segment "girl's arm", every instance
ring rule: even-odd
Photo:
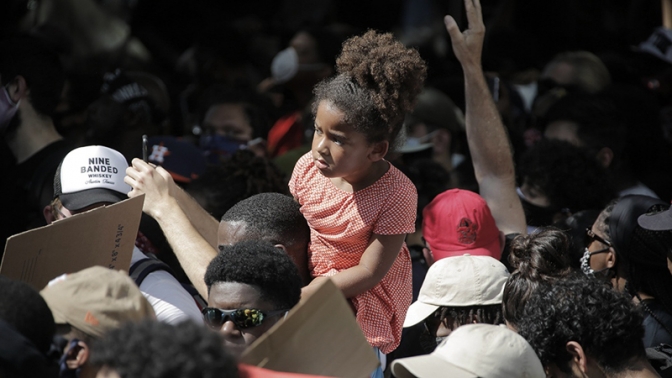
[[[406,234],[388,235],[373,234],[368,246],[361,257],[359,264],[348,269],[342,271],[330,277],[337,287],[342,291],[346,298],[351,298],[364,292],[369,290],[379,283],[388,272],[399,253],[405,238]],[[307,286],[302,289],[302,296],[311,295],[317,284],[327,277],[317,277]]]

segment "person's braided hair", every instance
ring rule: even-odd
[[[406,113],[414,107],[417,96],[421,91],[426,74],[426,65],[416,50],[407,48],[393,38],[389,33],[381,34],[371,30],[362,35],[348,39],[343,45],[343,49],[337,60],[337,76],[319,83],[314,90],[316,98],[313,107],[313,113],[317,113],[317,108],[322,101],[328,101],[344,113],[344,121],[367,136],[369,144],[388,140],[393,147]]]

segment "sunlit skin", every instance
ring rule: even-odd
[[[208,302],[209,306],[225,310],[229,310],[245,308],[254,308],[266,312],[277,310],[272,304],[267,301],[261,299],[261,292],[254,286],[236,282],[220,282],[211,286],[209,291]],[[271,328],[282,317],[278,316],[274,316],[265,319],[263,323],[259,326],[244,329],[240,329],[228,318],[219,331],[223,337],[226,350],[235,357],[239,358],[243,351],[257,339]]]
[[[323,100],[318,107],[315,123],[315,131],[312,143],[312,155],[315,165],[324,176],[329,178],[337,188],[351,192],[367,187],[379,179],[389,168],[389,163],[383,160],[388,148],[388,142],[369,143],[365,134],[357,131],[350,125],[344,122],[344,115],[342,111],[332,104]]]

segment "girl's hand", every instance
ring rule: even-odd
[[[468,21],[468,28],[464,32],[460,32],[458,25],[452,16],[448,15],[444,16],[444,22],[447,30],[450,36],[454,53],[463,67],[472,66],[476,66],[480,67],[482,49],[485,32],[485,28],[483,22],[480,0],[464,0],[467,19]]]

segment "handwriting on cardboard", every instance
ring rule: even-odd
[[[50,225],[18,234],[8,238],[0,270],[0,275],[26,282],[38,290],[42,288],[52,279],[62,274],[75,272],[96,265],[128,271],[142,212],[144,195],[111,205],[102,207],[55,222]]]

